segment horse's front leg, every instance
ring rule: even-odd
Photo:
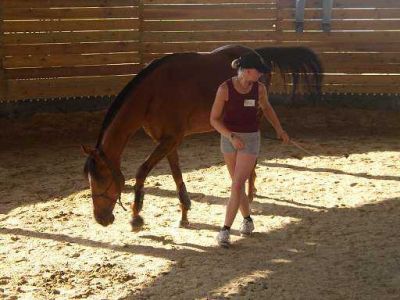
[[[180,202],[181,210],[182,213],[180,223],[179,222],[180,227],[188,227],[189,225],[187,214],[191,206],[191,201],[186,189],[185,183],[183,182],[182,173],[179,164],[179,159],[176,147],[167,157],[177,189]]]
[[[132,210],[132,216],[131,225],[133,231],[137,231],[141,229],[144,223],[144,219],[140,216],[140,212],[143,206],[144,192],[144,184],[145,180],[150,172],[156,164],[168,154],[177,144],[177,139],[172,137],[162,139],[155,149],[147,159],[139,168],[136,175],[135,193],[135,197],[134,201],[131,206]]]
[[[138,174],[136,177],[136,183],[134,187],[135,192],[135,196],[134,201],[131,205],[132,213],[132,218],[131,222],[132,230],[136,231],[140,230],[144,223],[143,219],[139,214],[142,209],[143,205],[144,195],[144,181],[138,180]],[[143,165],[139,168],[138,173],[143,173],[145,168],[144,164],[141,164]]]

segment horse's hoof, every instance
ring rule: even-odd
[[[144,220],[143,219],[141,216],[135,216],[137,217],[132,217],[132,219],[130,223],[132,228],[132,231],[136,232],[141,230],[144,224]]]
[[[179,223],[179,227],[182,228],[190,228],[190,224],[188,220],[180,220]]]

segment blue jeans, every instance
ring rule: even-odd
[[[321,0],[323,4],[322,23],[329,24],[331,20],[331,16],[333,4],[333,0]],[[300,23],[304,22],[304,16],[305,4],[306,0],[296,0],[296,22]]]

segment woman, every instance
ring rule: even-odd
[[[268,101],[266,86],[258,81],[261,76],[270,71],[261,57],[254,51],[233,61],[231,66],[238,71],[236,76],[222,83],[218,88],[210,117],[210,123],[221,135],[221,150],[232,180],[231,193],[227,206],[224,225],[217,236],[218,245],[228,247],[230,243],[230,229],[239,208],[244,219],[240,228],[241,235],[250,235],[254,229],[253,221],[250,215],[249,201],[245,193],[245,183],[256,163],[260,145],[260,136],[257,115],[258,107],[262,109],[264,115],[274,128],[279,138],[288,144],[289,140],[287,133],[283,130],[276,114]]]

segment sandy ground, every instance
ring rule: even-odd
[[[241,219],[239,215],[234,224],[232,235],[233,245],[229,250],[216,247],[215,236],[223,220],[225,204],[229,195],[229,179],[219,151],[217,133],[188,137],[180,148],[181,163],[187,188],[192,199],[191,229],[177,228],[180,215],[175,186],[165,160],[148,176],[143,214],[146,224],[141,233],[130,232],[130,214],[116,206],[114,224],[105,228],[94,222],[89,190],[82,174],[84,159],[78,144],[94,145],[103,113],[93,113],[42,115],[22,120],[1,120],[0,183],[0,299],[395,299],[400,299],[400,114],[354,110],[280,109],[279,113],[290,134],[316,155],[306,155],[294,147],[263,139],[256,180],[257,194],[252,207],[257,231],[251,238],[241,238],[237,232]],[[137,168],[154,146],[149,138],[140,132],[130,142],[124,154],[122,170],[128,181],[122,197],[126,206],[133,200],[134,175]]]

